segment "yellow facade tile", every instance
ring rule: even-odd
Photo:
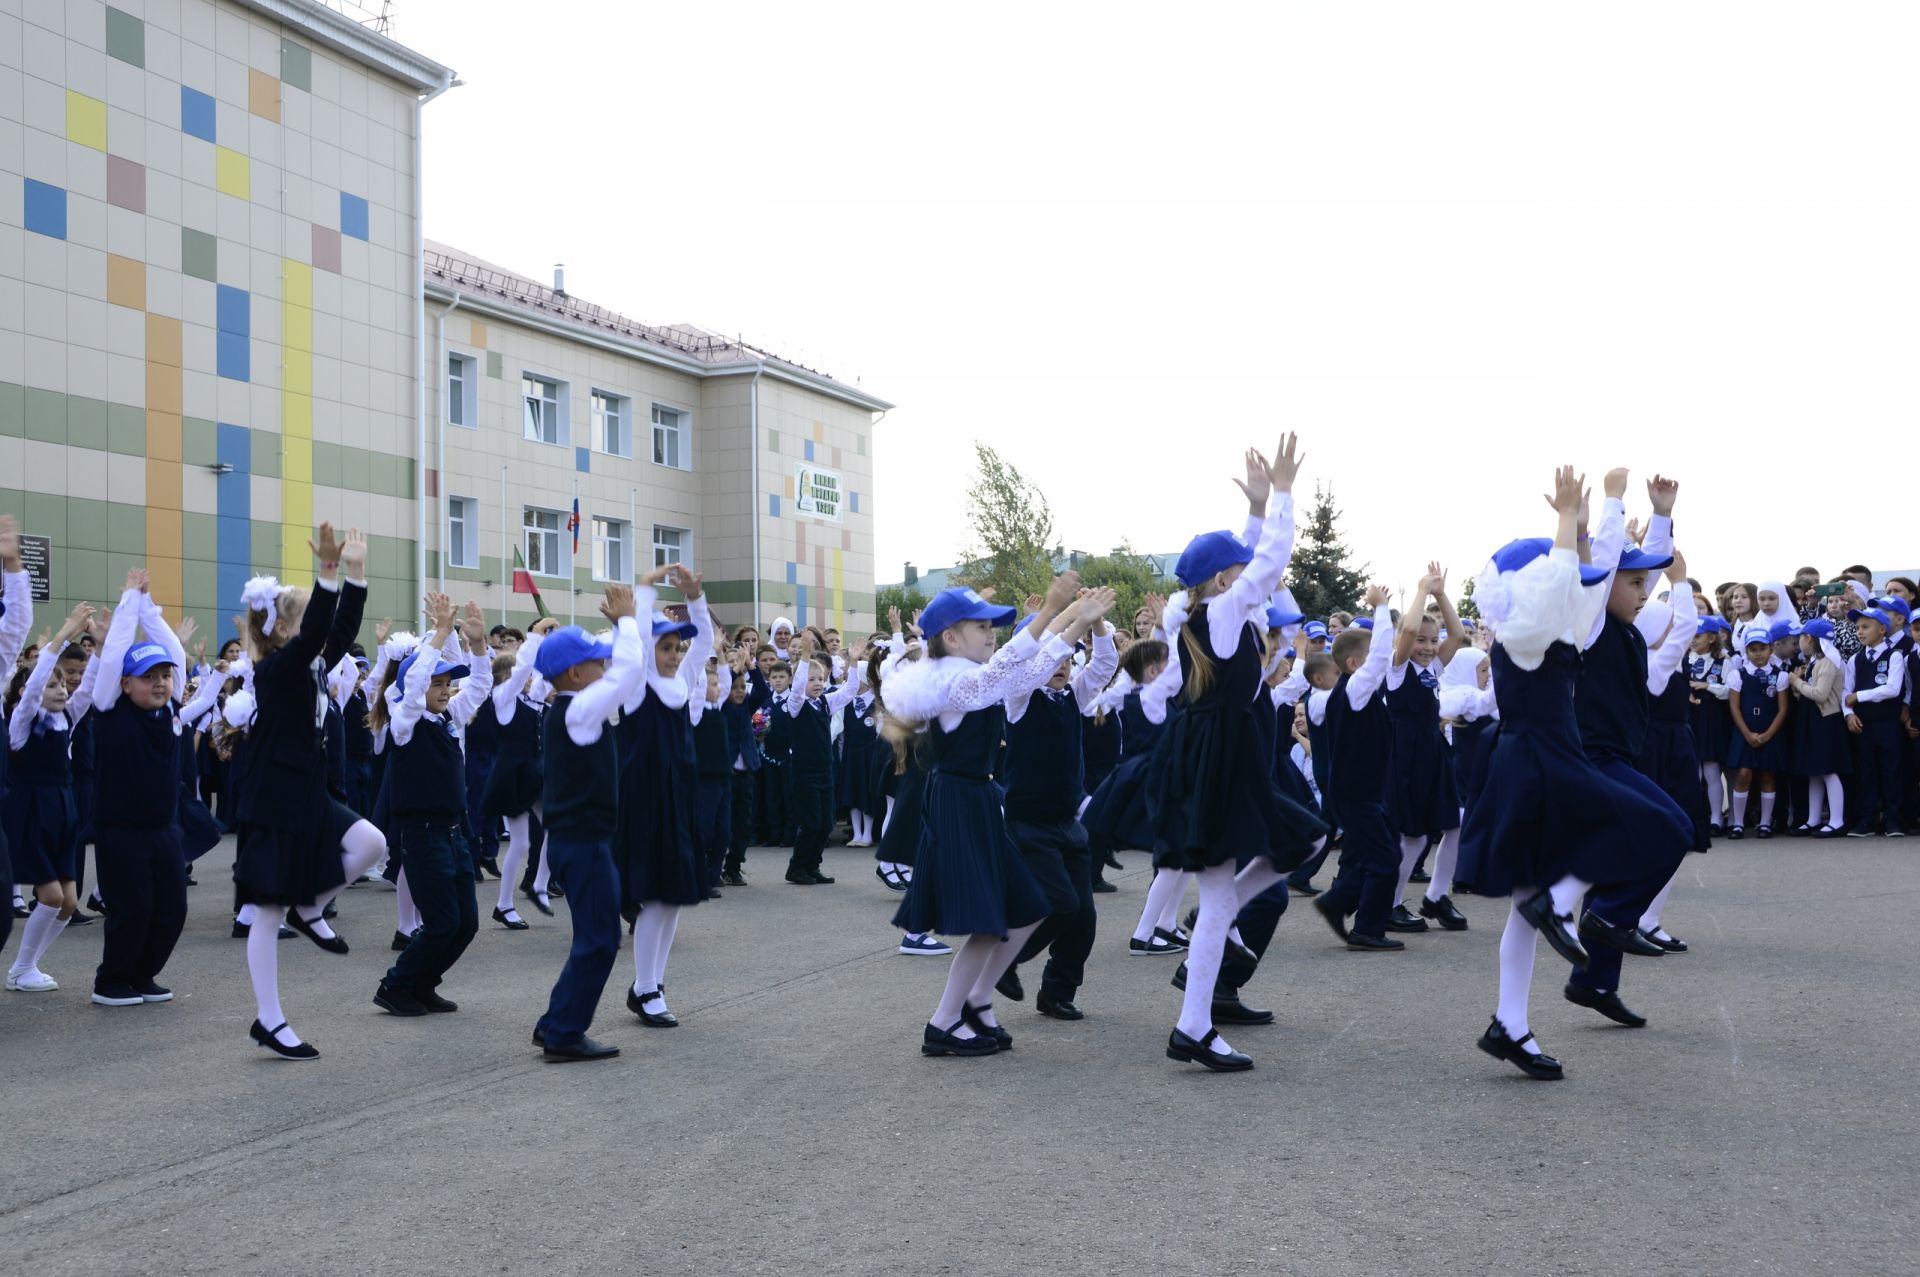
[[[146,413],[146,441],[147,455],[150,459],[177,462],[182,461],[182,419],[180,415],[150,410]]]
[[[313,300],[312,281],[312,267],[296,260],[283,258],[282,297],[287,307],[310,308]]]
[[[283,518],[288,514],[285,505],[285,492],[295,482],[310,485],[312,480],[312,442],[310,438],[288,435],[283,437],[281,468],[283,483]]]
[[[67,137],[71,141],[103,152],[107,151],[107,108],[105,102],[67,89],[66,98],[66,117]]]
[[[488,334],[486,324],[478,320],[471,320],[470,325],[471,332],[470,343],[477,348],[486,349],[487,338]]]
[[[288,393],[306,396],[312,393],[312,357],[302,350],[289,349],[284,352],[286,360],[282,372],[283,389]]]
[[[145,405],[149,410],[178,415],[182,413],[182,375],[179,367],[155,361],[150,357],[146,365],[146,396]]]
[[[310,580],[315,562],[308,543],[315,529],[304,524],[283,523],[281,527],[281,560],[279,572],[283,579],[300,580],[303,573]]]
[[[253,114],[277,123],[281,117],[281,87],[278,79],[257,69],[249,69],[249,111]]]
[[[107,300],[112,304],[140,311],[145,311],[146,283],[146,267],[143,262],[110,253],[107,259]]]
[[[310,534],[315,525],[312,483],[307,482],[282,481],[282,517],[287,526],[302,529],[304,534]]]
[[[146,357],[151,364],[158,364],[177,369],[182,366],[182,327],[181,320],[149,313],[146,317]]]
[[[173,545],[177,548],[179,543],[178,514],[182,505],[182,473],[179,461],[166,461],[149,458],[146,463],[146,502],[150,515],[156,510],[171,511],[175,513],[174,538]]]
[[[313,347],[313,327],[312,312],[309,307],[283,303],[282,330],[282,343],[290,363],[294,357],[294,352],[304,352],[310,355]]]
[[[312,397],[304,394],[282,393],[282,432],[285,437],[312,439]]]
[[[816,443],[824,443],[824,423],[817,421],[812,422],[813,430],[813,441]]]
[[[216,187],[219,192],[244,200],[250,199],[250,158],[245,154],[225,147],[215,146],[215,171]]]
[[[179,514],[171,512],[173,520],[170,540],[157,542],[152,521],[153,512],[149,511],[147,568],[149,575],[149,591],[153,601],[163,608],[172,610],[177,618],[184,601],[182,558],[179,553],[180,541]],[[156,554],[153,549],[157,545],[171,546],[174,552],[170,554]]]
[[[176,509],[150,507],[146,510],[146,538],[147,552],[152,556],[170,556],[178,559],[182,554],[182,514]]]

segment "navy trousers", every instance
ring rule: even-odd
[[[1893,830],[1901,827],[1903,757],[1905,746],[1904,731],[1897,718],[1874,721],[1863,720],[1863,731],[1856,737],[1856,774],[1859,784],[1852,822],[1854,829],[1869,829],[1878,818],[1884,817],[1885,828]]]
[[[470,753],[465,760],[465,776],[468,844],[477,879],[481,861],[497,858],[500,836],[500,823],[497,816],[489,823],[482,815],[482,801],[487,779],[492,769],[495,755]]]
[[[386,974],[384,983],[389,988],[416,993],[433,992],[466,949],[478,931],[477,905],[471,861],[464,837],[464,825],[419,823],[402,824],[398,839],[404,846],[408,885],[422,920],[422,927]]]
[[[178,825],[157,829],[132,829],[96,826],[95,841],[99,888],[111,907],[106,917],[102,956],[96,975],[96,987],[124,984],[139,987],[153,980],[165,966],[182,932],[187,913],[186,864]]]
[[[1305,861],[1288,874],[1286,882],[1296,888],[1311,886],[1312,877],[1320,870],[1332,849],[1332,834],[1330,833],[1327,841]]]
[[[701,858],[700,867],[704,884],[710,889],[717,886],[730,845],[733,801],[729,780],[724,776],[712,779],[702,777],[697,780],[695,840]]]
[[[1097,912],[1092,889],[1093,863],[1085,832],[1077,819],[1055,822],[1008,820],[1009,832],[1055,909],[1028,938],[1015,962],[1016,967],[1046,951],[1050,954],[1041,978],[1041,991],[1056,1000],[1071,1000],[1084,982],[1086,961],[1094,945],[1097,927]]]
[[[826,844],[834,818],[831,772],[806,772],[795,769],[789,778],[787,795],[793,832],[793,844],[789,868],[816,872],[820,869]]]
[[[789,810],[789,764],[768,760],[756,773],[758,843],[762,845],[791,845],[793,838],[793,825]]]
[[[552,872],[565,878],[567,893],[565,898],[573,924],[573,941],[566,962],[550,996],[548,1009],[536,1024],[550,1047],[579,1043],[589,1027],[618,954],[621,928],[619,881],[610,842],[581,842],[550,835],[546,846]]]
[[[1657,872],[1635,882],[1599,887],[1589,893],[1585,908],[1615,926],[1633,927],[1676,871],[1685,852],[1676,855],[1665,872]],[[1589,964],[1584,970],[1574,969],[1570,983],[1601,993],[1615,992],[1619,989],[1623,954],[1609,945],[1591,945],[1589,949]]]
[[[1368,801],[1342,799],[1339,804],[1345,831],[1338,871],[1326,894],[1329,902],[1343,913],[1355,915],[1351,931],[1368,936],[1383,938],[1398,878],[1400,851],[1384,800]]]
[[[1245,905],[1235,920],[1243,942],[1255,955],[1256,963],[1249,963],[1231,951],[1224,960],[1216,984],[1216,998],[1235,993],[1251,979],[1257,969],[1257,960],[1263,958],[1275,932],[1279,920],[1288,907],[1289,897],[1286,881],[1273,885]]]
[[[730,784],[730,834],[724,868],[728,873],[742,870],[746,850],[754,830],[755,816],[755,772],[738,770],[731,773]]]

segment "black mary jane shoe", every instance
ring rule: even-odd
[[[1176,970],[1171,980],[1172,987],[1184,992],[1187,986],[1187,964],[1183,961]]]
[[[1076,1021],[1084,1019],[1084,1014],[1071,1000],[1064,998],[1055,999],[1043,990],[1036,994],[1035,1010],[1046,1017],[1067,1021]]]
[[[1148,940],[1129,938],[1129,956],[1143,956],[1169,954],[1179,952],[1179,949],[1163,940],[1156,928],[1156,934]]]
[[[301,917],[296,909],[289,908],[286,915],[287,924],[304,935],[325,952],[341,955],[349,953],[349,947],[345,938],[337,934],[331,937],[323,937],[318,934],[312,922]]]
[[[1742,840],[1745,836],[1745,831],[1743,826],[1735,825],[1728,828],[1726,835],[1730,840]]]
[[[1579,926],[1582,941],[1591,944],[1601,944],[1629,955],[1651,957],[1663,956],[1667,950],[1643,936],[1635,925],[1617,926],[1600,917],[1589,909],[1583,913]]]
[[[1350,940],[1350,933],[1343,913],[1325,896],[1312,900],[1312,907],[1327,923],[1337,937],[1344,942]]]
[[[530,929],[530,925],[525,919],[515,915],[510,917],[507,911],[496,907],[492,913],[492,919],[509,929],[517,931]]]
[[[1659,947],[1667,953],[1685,953],[1689,951],[1690,947],[1685,941],[1669,934],[1664,938],[1652,932],[1643,930],[1639,933],[1649,942]]]
[[[1601,993],[1569,982],[1564,988],[1563,993],[1567,1002],[1595,1010],[1610,1020],[1630,1028],[1644,1027],[1647,1023],[1646,1018],[1631,1011],[1620,999],[1617,992]]]
[[[589,1037],[583,1036],[578,1042],[562,1045],[550,1045],[542,1043],[545,1058],[559,1062],[603,1060],[620,1055],[620,1047],[600,1043]]]
[[[1177,931],[1170,931],[1157,927],[1154,931],[1154,937],[1166,945],[1169,951],[1186,951],[1190,946],[1190,940]]]
[[[1410,884],[1415,884],[1424,885],[1431,882],[1431,875],[1427,871],[1416,868],[1410,875],[1408,880]]]
[[[1444,931],[1462,931],[1468,929],[1469,924],[1467,918],[1456,908],[1449,895],[1444,895],[1437,901],[1423,899],[1419,911],[1422,917],[1436,922]]]
[[[1757,837],[1762,840],[1770,839],[1774,836],[1772,826],[1763,823],[1758,829],[1757,833]]]
[[[308,1060],[318,1058],[320,1053],[312,1044],[303,1042],[295,1046],[284,1045],[277,1040],[277,1032],[288,1027],[285,1022],[271,1030],[267,1029],[256,1019],[250,1026],[249,1035],[255,1043],[267,1049],[279,1058],[290,1060]]]
[[[1830,839],[1844,836],[1844,831],[1829,824],[1821,827],[1812,833],[1811,837],[1818,840]]]
[[[985,1022],[983,1013],[991,1010],[991,1003],[979,1007],[963,1004],[962,1020],[979,1037],[991,1038],[996,1044],[999,1050],[1010,1051],[1013,1047],[1013,1037],[1002,1025],[990,1025]]]
[[[652,1013],[644,1009],[644,1003],[660,997],[664,1009],[663,990],[656,990],[654,996],[644,998],[630,986],[627,993],[627,1006],[642,1022],[650,1027],[669,1028],[678,1026],[679,1022],[670,1012]]]
[[[1019,976],[1017,967],[1010,967],[996,983],[995,990],[1011,1001],[1023,1001],[1025,995],[1024,986]]]
[[[1210,1029],[1201,1039],[1195,1040],[1176,1028],[1171,1032],[1166,1050],[1168,1058],[1178,1061],[1198,1063],[1212,1071],[1231,1072],[1250,1070],[1253,1066],[1252,1058],[1233,1049],[1224,1054],[1213,1052],[1210,1044],[1219,1037],[1217,1029]]]
[[[486,874],[497,880],[502,876],[501,872],[498,866],[496,857],[492,856],[482,857],[477,866]]]
[[[996,1054],[1000,1049],[998,1041],[990,1036],[981,1035],[970,1038],[956,1037],[953,1030],[961,1027],[961,1022],[957,1022],[947,1030],[941,1030],[930,1023],[925,1026],[921,1050],[923,1055],[932,1056],[978,1057]]]
[[[1496,1058],[1512,1063],[1529,1077],[1541,1080],[1561,1080],[1565,1075],[1558,1059],[1543,1053],[1530,1053],[1524,1050],[1525,1043],[1534,1039],[1533,1033],[1529,1032],[1517,1041],[1512,1039],[1495,1017],[1477,1043],[1479,1049]]]
[[[1568,927],[1575,922],[1571,915],[1559,915],[1554,912],[1550,894],[1543,890],[1514,906],[1515,911],[1541,934],[1556,951],[1576,968],[1582,970],[1586,969],[1590,959],[1587,951]]]
[[[1394,906],[1389,915],[1386,925],[1388,931],[1407,933],[1426,933],[1429,929],[1428,924],[1421,918],[1417,917],[1402,904]]]
[[[1274,1024],[1276,1017],[1271,1010],[1252,1007],[1243,1003],[1236,994],[1224,999],[1217,997],[1211,1002],[1210,1015],[1215,1022],[1247,1026]]]
[[[544,915],[550,917],[554,916],[554,911],[549,902],[551,891],[546,898],[540,893],[527,889],[522,892],[523,896],[540,912]]]

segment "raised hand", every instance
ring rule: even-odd
[[[391,632],[393,623],[391,618],[383,618],[375,625],[374,632],[376,646],[383,645]]]
[[[1273,459],[1269,466],[1269,472],[1273,489],[1282,493],[1290,493],[1296,478],[1305,461],[1305,453],[1297,453],[1297,434],[1290,432],[1282,436]]]
[[[62,624],[57,634],[50,641],[64,644],[72,640],[85,630],[93,618],[94,610],[88,603],[82,602],[76,604]],[[43,637],[40,645],[44,648],[49,640]]]
[[[350,579],[364,579],[368,548],[366,540],[359,529],[350,529],[340,549],[340,565]]]
[[[1584,517],[1585,497],[1585,474],[1576,475],[1572,466],[1568,465],[1556,468],[1554,492],[1547,499],[1551,508],[1560,514],[1575,513]]]
[[[470,650],[477,652],[484,646],[486,631],[484,617],[477,602],[470,599],[465,605],[460,622],[460,630]]]
[[[1246,496],[1250,507],[1264,514],[1264,510],[1273,488],[1273,482],[1266,459],[1256,449],[1248,448],[1244,456],[1246,478],[1233,480]]]
[[[143,593],[148,593],[150,588],[150,579],[148,571],[142,567],[131,567],[127,572],[123,589]]]
[[[534,623],[530,628],[530,634],[545,636],[560,627],[556,618],[544,617]],[[629,603],[631,600],[631,590],[628,589]],[[633,614],[630,606],[627,616]],[[605,615],[605,606],[601,610]]]
[[[206,642],[204,637],[194,644],[193,652],[195,657],[196,664],[205,664]],[[182,624],[180,636],[183,646],[194,627],[194,622],[190,616]],[[219,663],[224,667],[224,662]]]
[[[323,522],[316,532],[317,540],[310,539],[308,543],[311,550],[324,568],[332,569],[338,566],[340,559],[342,544],[336,535],[335,530],[330,522]]]
[[[900,634],[902,620],[900,611],[897,606],[889,606],[887,617],[889,628],[889,632],[893,634]]]
[[[197,623],[191,615],[183,618],[176,632],[176,637],[184,651],[197,632]],[[204,655],[205,642],[201,641],[195,649],[197,657]]]
[[[701,597],[703,588],[703,575],[689,570],[680,565],[674,584],[680,589],[686,599],[690,601]]]
[[[1039,612],[1045,604],[1045,600],[1041,594],[1031,593],[1024,598],[1024,611],[1029,615]]]
[[[1080,600],[1080,618],[1090,624],[1098,621],[1105,617],[1117,601],[1116,591],[1110,587],[1097,587],[1083,595]]]
[[[113,616],[113,609],[104,607],[94,612],[86,627],[86,631],[93,639],[96,647],[103,644]]]
[[[636,616],[633,588],[622,584],[612,584],[607,587],[600,609],[602,616],[616,624],[620,618]],[[545,634],[559,624],[551,618],[545,618],[534,626],[535,632]],[[539,629],[542,624],[548,625],[547,631]],[[662,573],[664,569],[656,569],[654,573]],[[657,583],[657,577],[647,584]]]
[[[17,521],[10,515],[0,515],[0,571],[15,572],[20,571],[20,545]]]
[[[1626,525],[1625,532],[1628,541],[1637,546],[1643,544],[1647,529],[1637,518],[1629,518]]]
[[[1624,499],[1630,472],[1627,467],[1617,467],[1607,472],[1603,480],[1605,496],[1610,499]]]
[[[1436,598],[1445,593],[1446,575],[1444,568],[1436,561],[1430,561],[1427,572],[1418,583],[1418,588],[1424,595]]]
[[[1671,584],[1676,584],[1688,579],[1688,575],[1686,561],[1681,551],[1676,547],[1671,551],[1672,561],[1666,573]]]
[[[1657,474],[1646,483],[1649,497],[1655,516],[1670,517],[1677,496],[1678,482]]]
[[[1055,577],[1049,587],[1045,601],[1045,611],[1056,615],[1077,597],[1079,586],[1079,576],[1077,571],[1069,570]]]
[[[674,565],[661,565],[656,567],[641,575],[639,579],[639,585],[647,587],[656,587],[668,579]]]
[[[1366,610],[1373,611],[1390,600],[1392,591],[1384,584],[1376,583],[1368,588],[1364,597],[1364,603]]]

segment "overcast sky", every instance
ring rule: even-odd
[[[1659,4],[836,5],[399,0],[394,36],[456,69],[467,83],[427,108],[427,234],[541,279],[564,260],[570,292],[651,323],[683,321],[745,337],[899,403],[876,432],[879,579],[952,562],[967,542],[964,490],[975,438],[997,447],[1044,490],[1070,547],[1178,550],[1195,531],[1238,523],[1240,452],[1297,428],[1313,480],[1334,484],[1352,543],[1382,579],[1405,586],[1437,555],[1459,581],[1505,538],[1551,531],[1543,493],[1555,462],[1635,468],[1631,509],[1645,511],[1643,477],[1658,468],[1681,479],[1678,540],[1707,584],[1866,561],[1880,568],[1920,564],[1911,500],[1920,341],[1920,79],[1912,71],[1920,14],[1912,5]]]

